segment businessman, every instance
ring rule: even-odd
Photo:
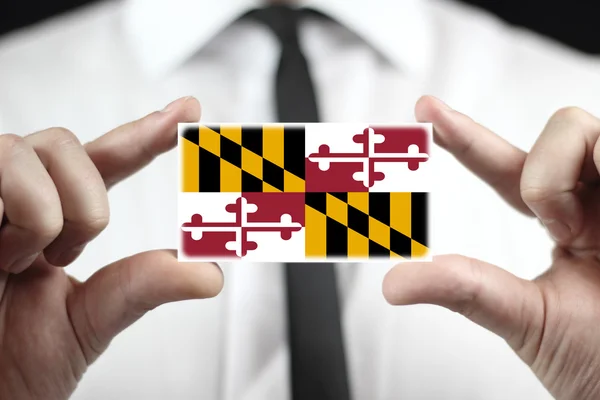
[[[3,219],[0,231],[0,399],[198,398],[217,399],[304,398],[298,384],[299,339],[285,323],[294,311],[288,302],[290,266],[248,264],[178,264],[173,250],[151,250],[173,247],[176,205],[176,121],[274,121],[290,117],[323,121],[423,121],[434,123],[436,150],[436,195],[432,197],[432,240],[435,252],[465,255],[437,256],[432,263],[335,265],[335,286],[327,286],[339,301],[339,339],[322,353],[345,348],[336,372],[321,363],[311,363],[314,398],[476,398],[593,399],[599,396],[598,294],[596,191],[598,176],[596,144],[600,133],[596,100],[600,81],[592,60],[527,33],[514,31],[484,14],[447,2],[306,2],[307,11],[260,7],[242,2],[216,6],[207,1],[105,2],[6,39],[0,46],[0,194]],[[487,128],[425,93],[432,93],[493,129]],[[168,98],[170,105],[127,124]],[[299,27],[291,32],[282,40],[282,26]],[[324,309],[331,309],[331,297],[323,298]],[[494,191],[512,207],[507,207],[495,198]],[[144,313],[169,302],[135,323]]]

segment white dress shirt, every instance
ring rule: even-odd
[[[236,18],[260,1],[242,0],[135,0],[104,2],[8,36],[0,42],[0,132],[25,134],[52,126],[66,126],[86,142],[120,124],[160,108],[178,96],[195,95],[203,106],[202,120],[218,122],[267,122],[275,120],[273,86],[279,51],[277,40],[266,27]],[[301,38],[315,82],[324,122],[411,122],[415,101],[423,94],[434,94],[527,150],[554,110],[574,104],[600,116],[600,76],[597,61],[525,31],[510,28],[488,14],[449,1],[383,0],[317,0],[302,2],[332,17],[336,22],[310,19],[301,25]],[[77,400],[160,399],[254,400],[289,399],[288,349],[285,334],[285,302],[282,268],[276,264],[224,264],[225,290],[214,299],[166,305],[155,310],[117,337],[104,355],[87,372],[73,398]],[[340,266],[340,296],[353,399],[539,400],[551,398],[535,377],[502,340],[456,314],[434,306],[391,307],[381,295],[382,279],[393,263]],[[522,277],[533,278],[549,266],[551,242],[537,222],[521,217],[445,152],[434,148],[436,180],[431,209],[433,252],[460,253],[493,262]],[[111,191],[111,225],[67,271],[82,280],[107,263],[143,250],[176,246],[177,156],[173,151]]]

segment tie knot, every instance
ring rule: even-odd
[[[273,5],[269,6],[248,12],[247,16],[265,24],[267,26],[272,30],[282,44],[288,44],[297,42],[298,23],[302,14],[302,10],[283,5]]]

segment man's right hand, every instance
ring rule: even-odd
[[[596,400],[600,398],[600,239],[600,119],[579,108],[564,108],[553,114],[528,154],[491,131],[432,97],[424,97],[415,105],[418,121],[432,122],[436,142],[492,187],[515,209],[541,222],[556,242],[551,264],[547,271],[532,281],[521,279],[501,268],[476,259],[455,255],[438,255],[429,263],[400,263],[386,275],[383,286],[384,296],[392,305],[435,304],[459,313],[503,338],[532,370],[552,395],[561,400]]]
[[[0,399],[27,400],[31,399],[60,400],[69,398],[88,366],[107,348],[112,338],[148,311],[164,303],[192,299],[215,297],[223,288],[223,274],[215,263],[178,263],[175,250],[149,251],[120,260],[101,269],[83,284],[65,274],[63,267],[75,260],[87,244],[107,226],[109,219],[107,189],[144,167],[158,155],[171,149],[177,144],[177,122],[198,122],[200,115],[200,106],[194,98],[183,98],[172,103],[163,110],[117,128],[86,145],[81,145],[75,135],[63,128],[53,128],[24,137],[13,135],[0,135],[0,265]]]

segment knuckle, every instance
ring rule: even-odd
[[[42,238],[46,241],[49,241],[57,237],[61,232],[63,228],[64,222],[61,215],[60,219],[59,217],[50,218],[40,218],[37,223],[32,229],[38,236]]]
[[[24,140],[21,136],[14,134],[4,134],[0,136],[0,151],[7,153],[12,153],[20,151],[25,147]]]
[[[118,269],[116,273],[118,274],[118,288],[123,301],[126,306],[126,312],[129,316],[137,319],[147,312],[151,311],[157,307],[157,304],[146,300],[144,296],[141,295],[139,287],[135,269],[131,264],[127,263],[123,267]]]
[[[525,187],[521,189],[521,197],[524,202],[528,204],[534,204],[541,203],[549,199],[552,194],[549,189],[537,187]]]
[[[92,212],[88,213],[85,217],[82,222],[90,233],[95,234],[103,231],[107,227],[109,223],[110,217],[108,209],[101,208]]]
[[[578,107],[572,106],[568,106],[559,109],[555,112],[551,118],[551,120],[556,121],[562,121],[572,123],[583,123],[589,121],[591,115],[584,110]]]
[[[470,259],[468,264],[471,271],[471,278],[466,281],[463,287],[462,293],[456,305],[456,311],[467,318],[472,318],[478,307],[478,302],[483,289],[483,271],[481,266],[475,259]]]
[[[472,138],[462,143],[455,148],[455,154],[459,156],[463,156],[467,155],[472,152],[473,148],[474,148],[475,140],[476,139]]]
[[[68,147],[80,146],[81,144],[79,140],[75,134],[69,130],[65,128],[61,127],[56,127],[48,130],[46,136],[51,146],[59,148]]]

